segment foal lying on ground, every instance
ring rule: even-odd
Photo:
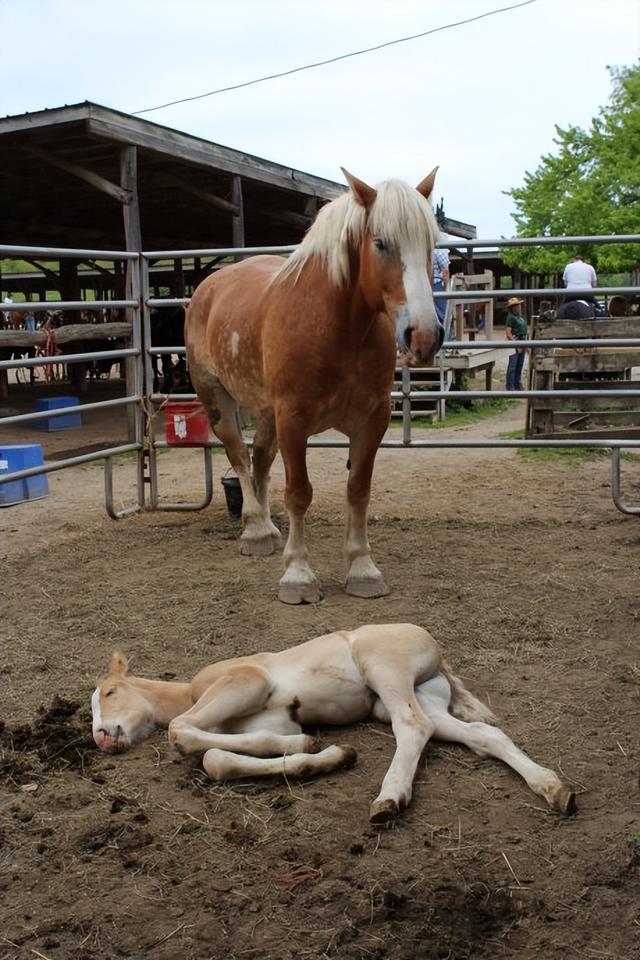
[[[219,662],[203,668],[190,683],[158,681],[129,676],[126,657],[114,651],[108,676],[102,680],[92,697],[93,737],[100,750],[118,753],[149,735],[156,726],[169,726],[169,739],[183,754],[202,753],[204,770],[214,781],[269,775],[304,777],[353,765],[357,756],[352,747],[333,745],[321,750],[316,740],[303,732],[303,726],[342,725],[373,720],[391,724],[397,747],[379,794],[370,807],[370,821],[380,824],[394,818],[411,799],[414,776],[422,752],[430,738],[464,743],[480,756],[494,756],[512,767],[554,810],[568,815],[575,811],[575,795],[554,772],[533,762],[498,728],[487,724],[493,715],[449,669],[433,636],[412,624],[380,624],[321,636],[279,653],[261,653]]]

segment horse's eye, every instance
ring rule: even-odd
[[[387,245],[382,238],[374,238],[374,245],[378,251],[383,252],[387,250]]]
[[[112,688],[107,691],[104,693],[105,698],[112,696],[116,691],[116,688]]]

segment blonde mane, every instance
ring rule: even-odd
[[[301,243],[275,277],[275,281],[292,277],[297,281],[307,261],[316,256],[325,266],[330,279],[339,287],[346,283],[349,273],[349,245],[361,245],[366,227],[374,235],[382,236],[390,245],[399,249],[411,249],[427,262],[431,257],[433,248],[439,237],[439,229],[430,203],[414,188],[399,180],[387,180],[376,186],[377,198],[368,212],[354,200],[350,190],[323,207]]]

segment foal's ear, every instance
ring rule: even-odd
[[[377,195],[377,191],[358,178],[349,173],[346,169],[341,167],[341,170],[350,187],[353,198],[357,204],[367,209],[374,205]]]
[[[437,165],[417,186],[416,190],[425,197],[425,199],[429,200],[434,186],[436,174],[439,168]]]
[[[110,675],[116,674],[125,675],[128,671],[128,659],[119,651],[114,649],[111,659],[109,671]]]

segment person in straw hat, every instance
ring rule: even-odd
[[[522,314],[523,300],[513,297],[507,301],[507,316],[505,324],[506,338],[510,340],[521,340],[527,338],[528,330],[526,321]],[[506,379],[506,390],[523,390],[522,373],[526,351],[522,348],[518,348],[509,357]]]

